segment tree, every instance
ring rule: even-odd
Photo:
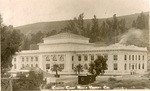
[[[94,14],[94,18],[92,20],[92,25],[90,35],[91,33],[90,42],[94,42],[100,40],[99,38],[98,40],[98,35],[100,38],[99,34],[100,35],[99,27],[98,20]]]
[[[107,59],[102,56],[99,56],[95,61],[90,63],[89,66],[89,72],[92,74],[97,75],[95,76],[102,75],[104,74],[106,69],[107,69],[107,64],[106,63]]]
[[[137,18],[136,23],[136,27],[139,29],[145,29],[145,27],[146,23],[145,25],[146,22],[144,13],[142,12]]]
[[[76,16],[74,19],[69,21],[66,27],[64,29],[63,28],[61,32],[65,32],[63,31],[67,32],[70,32],[81,35],[85,36],[87,32],[86,31],[86,30],[84,26],[84,13],[83,13],[79,15],[77,19]]]
[[[136,24],[135,19],[132,23],[132,27],[135,28],[136,28]]]
[[[79,76],[80,72],[83,72],[83,66],[80,64],[79,64],[75,66],[73,70],[74,70],[74,72],[78,73]]]
[[[22,50],[29,50],[30,48],[31,41],[30,40],[27,36],[23,36],[23,39],[21,47]]]
[[[101,41],[106,42],[107,42],[108,38],[109,34],[108,36],[109,32],[109,31],[105,21],[103,21],[102,25],[100,27],[101,35],[100,33],[101,39]]]
[[[35,34],[32,34],[31,36],[31,40],[32,44],[36,44],[42,42],[43,36],[44,38],[44,33],[43,33],[40,31]]]
[[[2,18],[0,13],[0,30],[2,26]]]
[[[58,76],[58,71],[62,71],[62,67],[61,69],[60,65],[56,64],[54,64],[51,70],[56,72],[56,76]]]
[[[16,77],[19,77],[19,79],[15,81],[13,85],[15,91],[16,90],[35,90],[40,89],[41,84],[43,84],[43,74],[44,73],[40,72],[41,73],[33,71],[29,71],[29,75],[28,76],[24,74],[20,74]]]
[[[11,67],[12,65],[12,61],[11,63],[13,55],[15,55],[15,53],[20,51],[21,41],[22,43],[22,37],[20,36],[24,35],[20,33],[20,31],[15,29],[11,26],[6,26],[2,27],[0,31],[1,33],[1,59],[2,71],[7,68],[7,69]]]

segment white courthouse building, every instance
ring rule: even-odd
[[[115,44],[108,46],[99,46],[94,43],[89,43],[89,38],[88,38],[70,33],[61,33],[56,35],[45,38],[43,38],[43,43],[39,43],[39,48],[38,50],[34,50],[22,51],[16,54],[13,59],[12,62],[13,65],[12,70],[15,71],[19,70],[22,68],[27,66],[32,67],[38,67],[47,72],[51,74],[55,74],[55,72],[52,72],[51,69],[52,68],[54,64],[59,64],[62,68],[63,70],[58,74],[76,74],[73,70],[74,66],[80,64],[85,68],[83,73],[86,72],[90,62],[95,60],[100,55],[105,57],[108,59],[107,62],[108,68],[105,72],[105,74],[110,75],[116,75],[135,74],[143,74],[147,73],[147,48],[144,48],[131,45],[132,46],[127,46],[119,44]]]

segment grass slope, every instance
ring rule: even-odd
[[[27,35],[31,33],[35,33],[39,31],[50,31],[55,30],[60,31],[62,29],[67,25],[68,21],[69,20],[64,20],[66,21],[61,21],[47,22],[42,22],[30,24],[21,26],[15,27],[16,29],[20,29],[22,33]],[[119,16],[118,19],[125,19],[126,21],[126,27],[129,28],[131,27],[133,20],[136,20],[138,15],[141,13],[137,13],[135,14],[127,15],[123,16]],[[101,18],[103,19],[98,19],[99,24],[101,25],[102,22],[106,20],[106,18]],[[89,23],[91,23],[91,19],[85,19],[85,25]],[[147,16],[149,13],[150,12],[147,12],[143,13]],[[112,19],[112,17],[111,17],[107,19]]]

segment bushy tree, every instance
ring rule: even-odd
[[[132,25],[133,28],[136,28],[136,24],[135,20],[133,20]]]
[[[13,86],[14,90],[35,90],[40,89],[41,84],[43,84],[43,73],[42,72],[40,73],[32,71],[30,71],[29,74],[30,75],[20,74],[16,77],[19,77],[19,79],[14,82]]]
[[[44,36],[44,34],[40,31],[35,34],[32,34],[31,37],[31,42],[32,44],[36,44],[42,42],[42,40]]]
[[[87,35],[87,31],[84,25],[85,25],[84,20],[84,13],[80,14],[76,19],[76,17],[72,20],[70,20],[65,28],[64,29],[63,28],[61,32],[70,32],[81,35],[86,36]]]
[[[136,23],[136,27],[139,29],[144,29],[145,27],[145,22],[146,24],[145,17],[145,16],[143,12],[137,17]]]
[[[97,75],[95,76],[102,75],[104,74],[106,69],[107,69],[107,62],[106,64],[107,59],[105,57],[101,56],[99,56],[95,61],[90,63],[89,66],[89,70],[88,71],[92,74]]]
[[[132,28],[135,28],[143,30],[144,29],[149,29],[149,20],[148,22],[149,18],[149,14],[147,17],[142,11],[140,14],[141,15],[138,15],[137,19],[133,21],[132,26]]]
[[[4,26],[3,27],[2,26],[0,31],[1,35],[1,60],[2,70],[6,68],[10,68],[12,66],[11,62],[12,60],[12,56],[15,55],[16,52],[19,52],[22,40],[22,37],[20,36],[24,35],[20,33],[20,31],[15,29],[11,26]]]
[[[23,38],[22,44],[21,47],[22,50],[29,50],[30,48],[31,43],[30,38],[24,35]]]
[[[73,68],[74,72],[78,73],[79,76],[80,72],[83,72],[83,66],[80,64],[77,65]]]

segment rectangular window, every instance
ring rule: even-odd
[[[134,55],[132,55],[132,60],[134,60]]]
[[[87,61],[88,59],[88,57],[86,56],[84,56],[84,60]]]
[[[46,64],[46,69],[50,69],[50,64]]]
[[[136,61],[137,59],[137,54],[136,56]]]
[[[64,69],[64,64],[60,64],[60,68],[63,69]]]
[[[72,64],[72,69],[74,69],[74,64]]]
[[[139,54],[139,61],[141,59]]]
[[[143,56],[143,61],[144,59],[144,54]]]
[[[135,69],[137,69],[137,62],[135,65]]]
[[[112,56],[114,57],[114,60],[118,60],[118,56],[116,55]]]
[[[139,70],[140,68],[140,63],[139,65]]]
[[[124,55],[124,60],[127,60],[127,55]]]
[[[28,57],[26,57],[26,61],[28,62]]]
[[[22,64],[22,68],[24,68],[24,64]]]
[[[74,61],[74,56],[72,56],[72,61]]]
[[[134,65],[132,65],[132,69],[134,70]]]
[[[114,63],[114,70],[118,70],[118,64],[116,63]]]
[[[33,64],[31,64],[31,67],[33,67]]]
[[[31,61],[33,61],[33,57],[31,57]]]
[[[91,60],[94,60],[94,55],[91,55]]]
[[[131,55],[129,55],[129,60],[131,60]]]
[[[24,62],[24,57],[22,57],[22,62]]]
[[[81,61],[81,56],[78,56],[78,61]]]
[[[131,64],[129,62],[129,69],[131,69]]]
[[[34,65],[37,67],[38,67],[38,64]]]
[[[38,61],[38,57],[35,57],[36,61]]]

